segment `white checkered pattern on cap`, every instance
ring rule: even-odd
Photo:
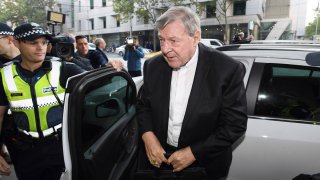
[[[28,36],[35,34],[46,34],[46,32],[42,30],[36,29],[31,30],[33,31],[29,31],[22,34],[18,34],[14,36],[16,39],[26,38]]]
[[[8,35],[13,36],[15,34],[13,32],[5,31],[0,31],[0,35]]]

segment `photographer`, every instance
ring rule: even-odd
[[[141,70],[141,58],[145,57],[144,56],[144,53],[142,47],[139,46],[139,41],[137,37],[133,37],[133,39],[128,39],[128,43],[125,48],[125,53],[123,57],[124,60],[128,61],[128,63],[127,65],[129,74],[133,77],[141,76],[142,75]]]
[[[252,39],[248,38],[244,38],[244,33],[242,32],[239,33],[234,35],[232,42],[232,44],[243,44],[250,43]]]
[[[92,70],[93,68],[90,62],[90,60],[79,56],[79,55],[75,53],[75,40],[72,36],[71,34],[63,34],[55,37],[51,40],[52,45],[52,49],[50,55],[58,57],[66,61],[71,62],[77,65],[83,69],[86,70]]]

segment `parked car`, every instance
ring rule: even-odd
[[[233,159],[228,178],[232,180],[252,180],[291,179],[301,173],[312,174],[319,172],[320,162],[320,68],[306,64],[305,57],[309,54],[320,49],[320,46],[306,45],[236,45],[234,46],[224,46],[218,49],[238,60],[246,67],[246,74],[244,78],[244,83],[246,87],[248,107],[248,126],[246,135],[234,144]],[[136,94],[143,82],[141,77],[131,79],[128,73],[123,71],[119,72],[106,67],[84,73],[69,79],[66,91],[63,124],[63,145],[66,170],[61,179],[69,180],[84,179],[129,179],[131,166],[136,157],[138,134],[138,129],[135,117],[135,108]]]
[[[89,50],[96,50],[96,45],[93,43],[88,43],[89,47]]]
[[[115,51],[115,53],[120,54],[118,55],[123,56],[125,52],[125,46],[127,45],[124,45],[117,47]],[[150,49],[144,48],[142,46],[143,51],[145,55],[154,52]]]
[[[209,47],[216,48],[224,45],[224,44],[221,40],[217,39],[201,39],[200,42]]]

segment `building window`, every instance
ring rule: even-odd
[[[102,0],[102,7],[106,7],[106,0]]]
[[[89,19],[90,24],[91,26],[91,30],[94,30],[94,19]]]
[[[81,30],[81,20],[79,20],[78,23],[78,28],[80,32]]]
[[[234,3],[233,14],[236,15],[245,15],[246,7],[246,1],[235,1]]]
[[[94,0],[90,0],[90,9],[94,9]]]
[[[103,28],[106,29],[107,28],[106,23],[106,17],[104,17],[103,20]]]
[[[74,14],[74,3],[72,3],[71,6],[71,13],[70,11],[71,15],[71,27],[74,28],[75,27]]]
[[[207,4],[206,7],[206,18],[216,17],[216,6],[211,3],[209,4]]]
[[[101,21],[99,24],[102,22],[102,28],[105,29],[106,29],[106,17],[101,17],[99,18]],[[101,27],[100,25],[99,27]]]
[[[117,15],[116,17],[116,21],[117,27],[120,27],[120,19],[121,21],[120,15]]]
[[[79,1],[79,6],[78,9],[79,7],[79,12],[81,12],[81,1]]]

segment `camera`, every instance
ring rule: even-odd
[[[50,42],[52,45],[51,55],[54,56],[64,59],[75,56],[74,55],[74,51],[75,53],[73,42],[74,44],[74,39],[66,35],[60,35],[53,37],[51,41]]]
[[[128,38],[127,40],[127,44],[132,45],[133,45],[133,39],[132,38]]]

